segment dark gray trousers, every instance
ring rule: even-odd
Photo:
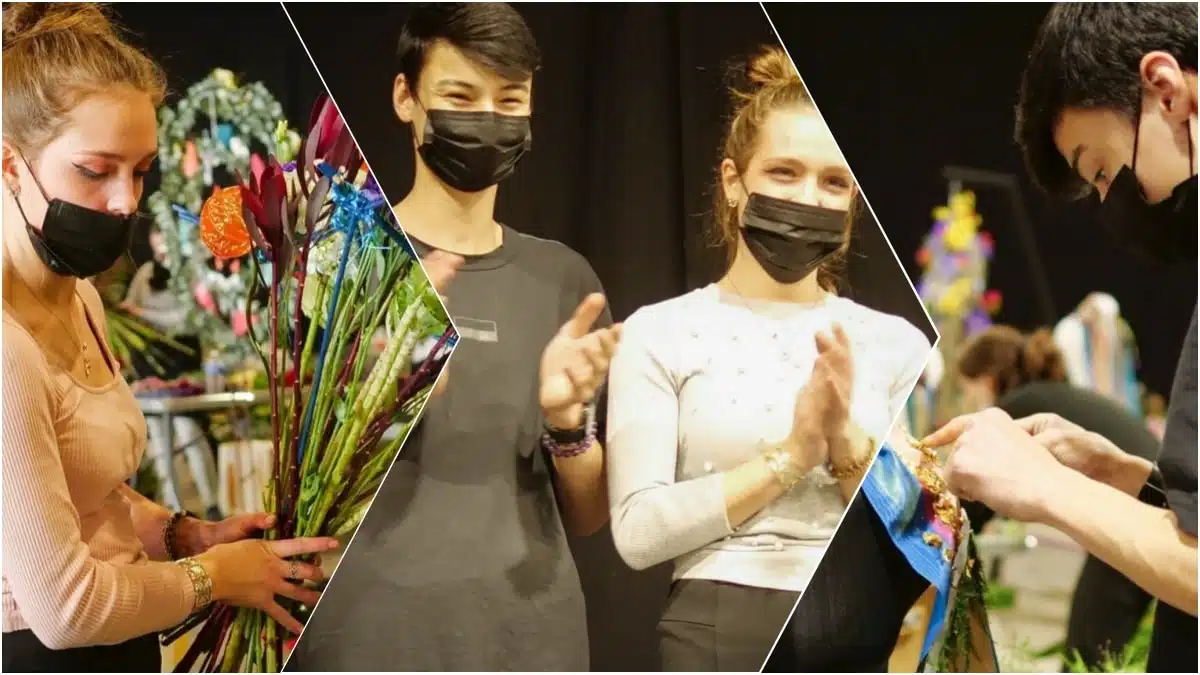
[[[796,592],[757,588],[713,581],[684,579],[674,583],[662,618],[658,626],[663,672],[759,672],[800,595]]]

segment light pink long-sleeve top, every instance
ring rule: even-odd
[[[92,284],[57,276],[40,261],[21,222],[15,220],[3,226],[3,429],[3,632],[31,629],[43,644],[54,649],[117,643],[174,626],[187,617],[194,603],[194,590],[185,571],[174,563],[150,562],[136,533],[131,505],[120,488],[138,469],[146,442],[146,424],[131,391],[118,373],[103,386],[90,386],[71,373],[79,373],[80,345],[89,344],[92,374],[118,371],[107,368],[88,332],[96,332],[111,364],[114,360],[106,344],[103,305]],[[91,328],[80,319],[79,302],[85,307]]]

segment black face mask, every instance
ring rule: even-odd
[[[1189,178],[1175,188],[1169,197],[1158,203],[1150,203],[1136,175],[1141,116],[1136,117],[1132,166],[1123,166],[1113,179],[1106,196],[1099,208],[1101,223],[1121,245],[1159,262],[1171,263],[1196,260],[1197,242],[1196,205],[1197,177],[1194,172]],[[1188,132],[1189,167],[1194,166],[1193,149],[1189,127]]]
[[[426,120],[423,139],[418,148],[419,153],[430,170],[449,186],[463,192],[477,192],[497,184],[512,174],[521,158],[531,149],[532,137],[529,116],[511,116],[485,111],[426,110]]]
[[[122,216],[94,210],[59,199],[50,199],[25,160],[36,185],[47,203],[47,208],[40,232],[33,227],[24,212],[16,193],[12,193],[34,248],[41,260],[56,274],[84,279],[92,277],[110,268],[124,254],[128,252],[135,228],[148,218],[141,214]]]
[[[750,252],[767,273],[778,282],[788,284],[795,283],[805,278],[823,262],[840,249],[846,240],[846,212],[812,206],[756,194],[751,194],[743,215],[742,235]]]

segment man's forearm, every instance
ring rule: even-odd
[[[1122,453],[1114,458],[1108,471],[1102,476],[1098,477],[1101,481],[1130,496],[1137,497],[1150,476],[1154,466],[1152,462],[1136,455]]]
[[[609,520],[609,505],[604,452],[601,442],[596,439],[587,451],[577,456],[566,458],[553,457],[553,462],[557,478],[558,494],[566,528],[571,535],[588,536],[602,528]]]
[[[1105,562],[1156,598],[1192,615],[1197,615],[1197,543],[1195,538],[1181,531],[1173,512],[1144,504],[1116,488],[1072,471],[1065,471],[1046,496],[1043,508],[1044,515],[1039,520],[1069,535],[1090,553]]]

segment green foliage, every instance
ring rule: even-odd
[[[1015,605],[1016,597],[1016,591],[1013,587],[1004,585],[989,585],[984,596],[984,602],[986,607],[990,610],[1001,610],[1010,609]]]

